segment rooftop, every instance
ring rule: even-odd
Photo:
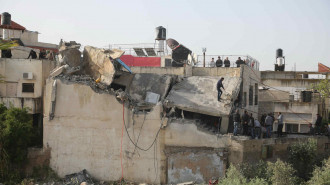
[[[11,25],[9,26],[4,25],[0,25],[0,28],[3,28],[17,30],[26,30],[26,28],[19,24],[14,21],[11,21]],[[1,21],[1,14],[0,16],[0,23]]]

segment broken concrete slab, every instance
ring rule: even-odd
[[[106,50],[97,48],[90,46],[86,46],[84,49],[83,56],[84,54],[83,59],[85,65],[85,73],[91,75],[94,79],[101,78],[100,82],[106,84],[106,85],[110,85],[113,79],[113,77],[115,73],[115,67],[110,58],[115,59],[120,58],[124,53],[124,51],[118,50]]]
[[[67,64],[71,67],[76,67],[80,66],[82,62],[81,59],[81,53],[79,50],[81,44],[79,44],[74,41],[69,41],[71,42],[61,42],[61,44],[59,47],[59,60],[61,64]]]
[[[171,107],[175,106],[180,109],[192,112],[209,115],[216,116],[220,116],[229,115],[232,107],[231,105],[233,101],[237,98],[239,92],[241,80],[239,77],[225,77],[223,82],[225,89],[223,93],[221,102],[217,101],[217,94],[216,85],[220,77],[203,76],[205,77],[195,76],[191,77],[186,77],[180,82],[174,85],[172,89],[166,99],[166,106]]]
[[[149,74],[143,73],[145,74],[135,74],[134,78],[133,79],[128,92],[133,99],[139,101],[143,101],[145,100],[147,96],[147,92],[151,92],[160,95],[160,101],[164,100],[165,96],[166,96],[172,82],[173,77],[169,75]]]

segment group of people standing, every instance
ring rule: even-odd
[[[218,56],[218,58],[215,62],[213,57],[210,63],[209,62],[209,67],[222,67],[222,66],[226,67],[230,67],[230,61],[227,56],[226,58],[223,62],[220,56]],[[242,60],[241,57],[238,57],[238,58],[236,62],[236,66],[239,67],[244,64],[248,64],[248,61],[246,60]]]
[[[261,118],[261,122],[260,123],[258,119],[254,118],[252,113],[249,114],[245,109],[243,116],[242,114],[242,117],[239,113],[239,109],[237,109],[233,116],[234,126],[234,133],[233,131],[234,137],[238,135],[240,124],[242,128],[243,129],[242,134],[246,136],[251,136],[252,139],[257,138],[261,138],[262,134],[266,133],[265,134],[266,139],[271,137],[273,125],[275,121],[275,118],[272,113],[267,114],[269,115],[263,114]],[[278,137],[282,137],[283,121],[283,116],[280,111],[276,120],[278,120],[278,127],[277,131]]]

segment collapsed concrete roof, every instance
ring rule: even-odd
[[[225,90],[222,96],[223,101],[219,102],[217,100],[217,94],[216,85],[220,77],[216,77],[206,76],[204,77],[198,76],[185,77],[181,82],[174,85],[172,89],[166,99],[167,105],[171,107],[175,106],[180,109],[193,112],[215,116],[229,115],[231,110],[233,101],[237,98],[239,91],[241,82],[241,78],[237,77],[226,77],[223,82]]]
[[[85,73],[90,75],[95,79],[96,79],[100,78],[100,82],[106,85],[110,85],[113,79],[113,77],[116,71],[114,65],[111,61],[110,56],[113,60],[114,59],[120,58],[124,53],[125,52],[117,49],[109,50],[107,50],[101,49],[90,46],[85,46],[83,54],[83,58],[84,64],[88,65],[89,66],[84,69],[86,69]]]
[[[147,92],[150,92],[155,93],[160,95],[160,100],[163,101],[170,87],[172,80],[172,76],[168,75],[150,74],[135,74],[134,78],[133,79],[129,90],[129,94],[133,99],[138,101],[145,100]]]

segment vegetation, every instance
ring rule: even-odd
[[[6,182],[6,184],[13,184],[19,182],[22,176],[23,172],[22,170],[27,158],[28,147],[32,145],[31,140],[33,138],[32,121],[31,117],[26,109],[21,109],[12,107],[7,109],[3,104],[0,104],[0,182]]]
[[[321,80],[320,83],[319,83],[315,85],[314,86],[313,88],[319,92],[320,92],[321,96],[324,98],[329,98],[330,96],[330,80],[328,79],[323,79],[325,80]]]
[[[288,159],[291,164],[296,170],[296,175],[305,180],[309,179],[312,175],[313,167],[316,163],[316,161],[317,143],[315,139],[309,139],[308,142],[298,143],[293,144],[289,149],[289,155]]]
[[[241,164],[236,167],[231,164],[228,170],[225,177],[219,180],[219,185],[227,185],[231,184],[236,185],[240,184],[247,185],[253,184],[262,185],[293,185],[297,184],[320,185],[330,185],[330,157],[326,160],[317,167],[319,161],[323,161],[316,154],[316,140],[311,139],[304,143],[297,143],[292,145],[289,150],[289,156],[288,162],[284,162],[278,159],[275,163],[270,162],[260,161],[254,164]]]
[[[6,50],[12,47],[17,46],[18,46],[18,43],[15,41],[8,41],[0,40],[0,50]]]

